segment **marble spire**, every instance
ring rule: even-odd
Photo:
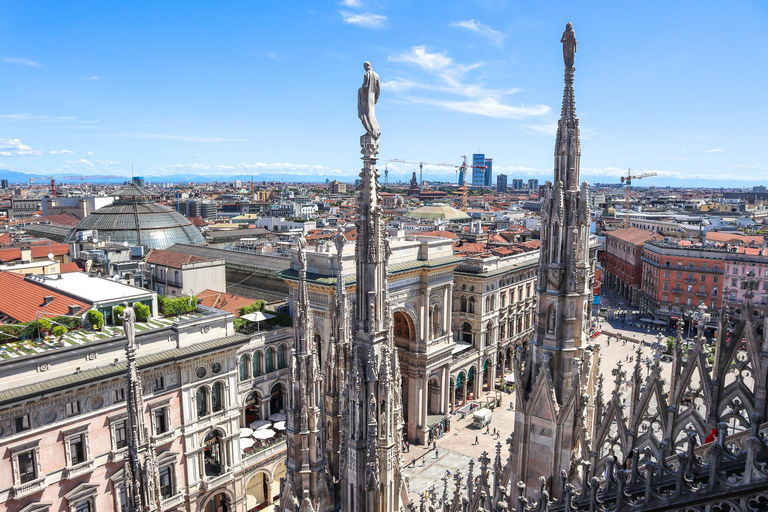
[[[357,197],[358,209],[356,252],[356,280],[354,333],[351,339],[351,361],[347,383],[342,449],[342,494],[341,511],[396,512],[405,502],[400,470],[400,389],[397,383],[399,376],[398,361],[390,332],[389,311],[387,296],[387,263],[389,256],[389,246],[385,233],[376,165],[379,142],[377,134],[366,133],[360,139],[363,164],[360,191]]]
[[[155,449],[154,436],[150,434],[145,423],[142,380],[138,370],[135,341],[134,313],[132,307],[126,307],[123,313],[123,324],[126,337],[127,375],[126,373],[127,389],[126,406],[127,410],[128,446],[123,469],[123,480],[125,491],[126,512],[137,512],[149,509],[152,505],[158,512],[162,510],[157,459]]]
[[[289,356],[289,371],[288,402],[286,412],[287,457],[286,464],[286,484],[281,495],[280,510],[288,512],[323,512],[335,509],[331,485],[327,469],[325,442],[325,417],[323,393],[323,378],[320,362],[320,347],[315,341],[314,326],[310,304],[307,281],[307,254],[306,241],[303,236],[298,239],[297,255],[299,266],[298,290],[294,310],[294,337]]]

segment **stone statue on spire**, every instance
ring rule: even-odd
[[[380,82],[378,74],[372,70],[370,62],[365,61],[364,66],[365,72],[362,86],[358,89],[358,115],[368,135],[374,140],[378,140],[381,134],[375,115],[375,106],[378,100],[380,93]]]
[[[563,55],[565,67],[568,69],[573,68],[575,55],[577,48],[577,41],[575,37],[575,32],[573,29],[572,23],[568,22],[561,38],[561,42],[563,45]]]

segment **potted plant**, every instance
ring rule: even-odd
[[[90,324],[93,330],[98,331],[100,330],[104,323],[104,318],[102,313],[96,310],[89,310],[86,316],[88,321]]]

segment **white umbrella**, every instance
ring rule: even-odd
[[[514,383],[515,381],[514,373],[511,373],[504,377],[505,382],[510,383]]]
[[[276,430],[286,430],[286,428],[285,421],[280,421],[271,426]]]
[[[245,437],[249,437],[254,431],[253,429],[249,428],[241,428],[240,431],[240,436],[241,438]]]
[[[257,430],[261,428],[267,427],[271,425],[271,422],[266,420],[256,420],[249,425],[249,427],[255,430]]]
[[[240,446],[241,450],[245,450],[251,448],[255,444],[255,440],[249,437],[242,437],[244,438],[240,438]]]
[[[282,413],[276,413],[269,416],[269,420],[275,422],[281,421],[285,421],[286,419],[286,415]]]
[[[268,429],[261,429],[254,432],[253,437],[257,439],[267,439],[272,438],[275,434],[274,430]]]

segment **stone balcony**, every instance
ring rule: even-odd
[[[95,466],[94,459],[89,459],[85,461],[80,463],[73,466],[68,466],[64,468],[63,474],[63,478],[68,479],[73,479],[93,471]]]
[[[47,486],[46,483],[46,477],[44,474],[42,477],[22,484],[16,485],[11,488],[10,495],[12,498],[17,500],[45,490]]]
[[[175,440],[178,436],[176,429],[171,429],[166,432],[155,436],[155,442],[158,447],[169,443]]]
[[[243,457],[242,463],[244,467],[249,467],[257,465],[273,456],[274,455],[286,451],[286,444],[285,439],[264,449]]]
[[[201,481],[201,490],[206,492],[226,484],[233,479],[233,474],[230,468],[225,473],[215,476],[205,476]]]
[[[161,504],[163,510],[167,510],[172,507],[176,506],[184,502],[187,496],[182,492],[178,492],[177,494],[169,497],[162,500]]]

